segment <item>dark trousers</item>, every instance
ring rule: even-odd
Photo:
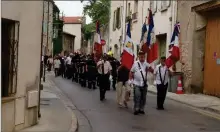
[[[55,76],[58,76],[59,68],[55,68],[54,70],[55,72]]]
[[[166,96],[168,86],[168,82],[166,85],[160,84],[161,85],[157,85],[157,107],[159,108],[163,108],[163,106]]]
[[[116,84],[117,76],[113,76],[113,80],[112,85],[113,89],[116,90],[116,86],[115,88]]]
[[[86,78],[85,73],[81,73],[80,78],[80,83],[82,87],[86,87]]]
[[[72,78],[71,77],[71,73],[72,75],[71,70],[71,65],[67,65],[67,69],[66,74],[68,79]]]
[[[89,87],[91,90],[92,86],[94,90],[96,87],[96,77],[95,73],[91,72],[88,72],[87,74],[88,84],[88,89]]]
[[[99,77],[99,81],[100,95],[100,99],[101,101],[105,99],[105,94],[108,87],[109,78],[109,74],[100,74]]]

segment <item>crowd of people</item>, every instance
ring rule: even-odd
[[[50,72],[52,64],[54,67],[55,76],[61,76],[64,78],[70,79],[78,83],[83,87],[87,87],[90,89],[95,89],[99,86],[100,96],[100,101],[104,101],[106,98],[105,93],[112,87],[118,93],[116,94],[117,100],[117,104],[121,107],[128,107],[127,103],[132,91],[134,95],[134,115],[145,114],[144,109],[146,102],[146,98],[148,85],[147,80],[147,73],[150,72],[154,73],[155,84],[157,87],[158,92],[157,95],[157,109],[162,110],[164,109],[163,105],[165,100],[168,84],[169,75],[173,73],[166,67],[165,62],[166,57],[161,57],[160,63],[154,69],[146,62],[145,53],[141,51],[138,54],[138,59],[134,63],[131,69],[129,69],[124,66],[116,59],[110,55],[104,54],[98,61],[93,54],[84,55],[77,53],[71,53],[66,56],[61,56],[60,54],[55,56],[53,62],[51,57],[45,60]]]

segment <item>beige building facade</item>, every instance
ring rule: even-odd
[[[74,48],[75,36],[65,32],[63,32],[63,47],[62,45],[63,49],[63,52],[66,56],[66,53],[73,52],[74,52]]]
[[[64,22],[63,31],[70,34],[75,36],[74,49],[75,51],[80,50],[81,50],[82,46],[81,46],[83,42],[82,41],[82,34],[81,29],[82,31],[82,26],[85,22],[85,18],[80,16],[74,16],[72,17],[63,17]]]
[[[52,0],[44,0],[44,13],[43,17],[44,15],[43,30],[43,48],[42,46],[43,55],[52,55],[53,51],[53,40],[52,42],[53,38],[53,13],[54,1]]]
[[[111,13],[109,35],[110,33],[110,40],[109,44],[112,48],[114,53],[114,56],[117,57],[119,56],[123,49],[123,43],[125,39],[127,27],[126,26],[127,19],[130,18],[132,19],[131,24],[131,37],[134,43],[134,52],[136,56],[136,54],[140,48],[140,42],[142,26],[147,19],[146,18],[149,14],[148,10],[150,7],[154,15],[154,25],[155,34],[159,44],[160,49],[159,54],[159,56],[168,56],[168,47],[170,43],[171,37],[171,35],[173,31],[173,27],[176,21],[177,3],[176,1],[140,1],[136,0],[132,1],[124,0],[122,1],[111,1]]]
[[[39,93],[40,73],[41,49],[41,39],[43,15],[43,1],[2,1],[2,22],[2,40],[2,55],[7,59],[3,59],[2,64],[2,71],[4,71],[2,77],[2,106],[1,121],[2,131],[6,131],[8,132],[17,130],[34,125],[38,122]]]

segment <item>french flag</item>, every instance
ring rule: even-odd
[[[180,27],[180,23],[178,22],[174,25],[174,29],[171,40],[169,47],[169,55],[167,59],[166,60],[166,64],[168,68],[169,68],[177,62],[180,58],[179,43]]]
[[[149,9],[148,25],[147,43],[146,41],[146,43],[148,48],[147,55],[147,62],[150,64],[154,62],[156,59],[157,61],[158,55],[158,44],[156,42],[156,38],[154,30],[154,23],[152,11]]]
[[[102,45],[103,45],[101,40],[100,29],[100,25],[98,21],[96,23],[96,32],[94,36],[94,43],[95,41],[94,45],[94,49],[96,54],[102,54]]]
[[[126,67],[130,70],[134,62],[134,54],[132,49],[133,45],[133,41],[131,39],[130,24],[130,20],[127,25],[127,34],[126,36],[124,49],[121,57],[121,64]]]
[[[146,53],[148,50],[148,46],[146,45],[147,41],[147,27],[146,22],[145,22],[142,27],[142,32],[140,42],[142,45],[141,47],[142,51]]]

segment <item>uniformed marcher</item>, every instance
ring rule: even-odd
[[[100,101],[103,101],[105,98],[106,88],[106,84],[108,84],[109,80],[109,76],[111,73],[112,68],[110,63],[107,60],[106,56],[102,56],[104,57],[97,63],[97,67],[99,75],[99,79],[100,95]]]
[[[82,87],[86,87],[86,62],[85,58],[86,60],[85,56],[82,56],[81,67],[81,85]]]
[[[157,109],[160,110],[164,110],[164,106],[163,106],[166,96],[168,85],[169,74],[172,74],[172,72],[168,69],[166,65],[165,66],[166,57],[161,57],[160,64],[156,66],[156,67],[154,71],[155,79],[157,87]]]
[[[97,73],[96,64],[93,58],[91,57],[93,56],[89,56],[88,60],[87,61],[87,68],[86,68],[88,72],[87,73],[88,84],[88,88],[91,89],[91,88],[96,89],[96,77]]]
[[[112,84],[112,88],[115,90],[116,90],[116,86],[117,76],[117,70],[120,65],[120,62],[116,59],[114,57],[110,57],[111,59],[110,60],[112,61],[110,61],[112,68],[112,82],[113,80]]]

